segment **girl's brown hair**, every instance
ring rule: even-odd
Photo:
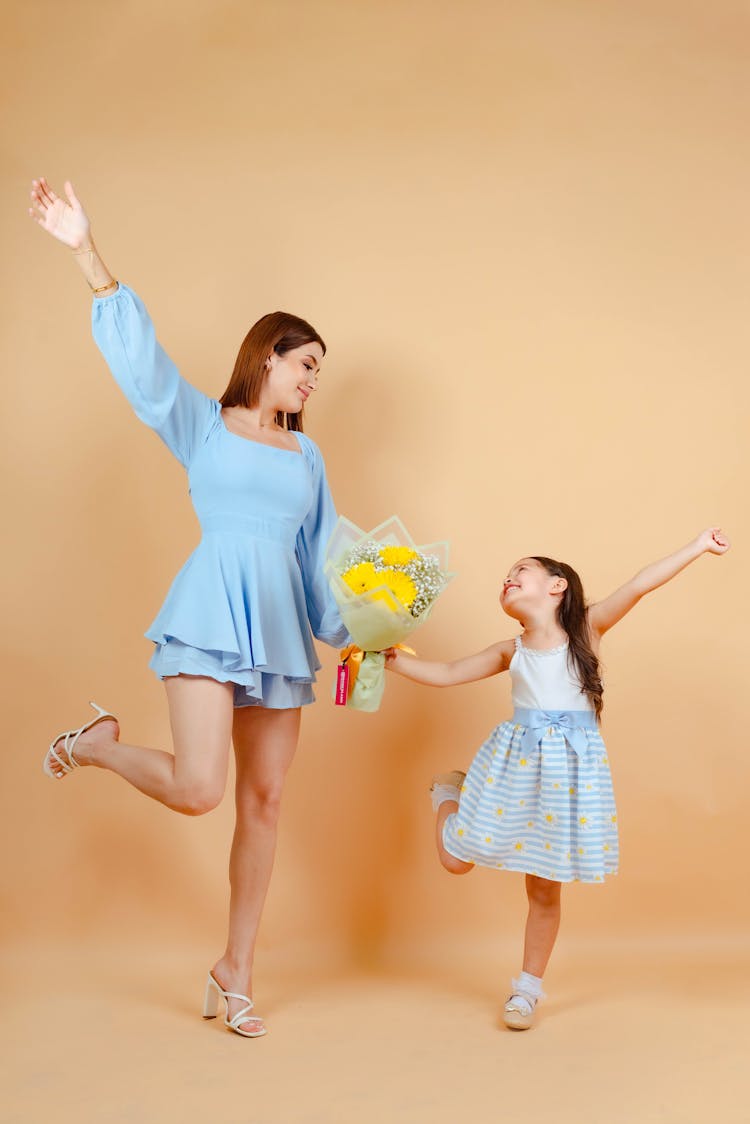
[[[581,580],[576,571],[567,564],[542,556],[532,556],[550,575],[565,578],[568,585],[558,606],[558,621],[569,637],[569,658],[573,663],[584,692],[594,707],[598,719],[603,709],[603,686],[601,678],[599,661],[591,646],[586,604]]]
[[[317,342],[326,354],[325,342],[308,322],[291,314],[278,311],[264,316],[251,327],[240,348],[229,383],[220,400],[222,406],[254,407],[258,405],[263,384],[267,376],[266,360],[272,351],[282,357],[289,352],[312,342]],[[303,431],[303,410],[295,414],[288,414],[278,411],[275,419],[278,424],[290,430]]]

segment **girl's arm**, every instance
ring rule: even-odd
[[[397,649],[389,649],[385,651],[387,669],[394,671],[416,682],[433,686],[446,687],[480,680],[507,670],[514,651],[514,641],[510,640],[497,643],[476,654],[450,662],[427,661],[408,655]]]
[[[44,177],[32,182],[30,215],[46,231],[73,251],[73,255],[95,297],[108,295],[117,288],[117,283],[102,260],[93,242],[89,220],[69,181],[64,184],[68,202],[56,195]]]
[[[592,632],[601,636],[631,610],[645,594],[665,584],[704,553],[723,554],[729,549],[730,542],[717,526],[704,531],[691,542],[674,553],[644,568],[628,582],[602,601],[590,606],[588,610],[589,625]]]

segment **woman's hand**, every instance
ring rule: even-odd
[[[719,527],[713,527],[705,530],[695,540],[696,547],[700,549],[701,553],[707,552],[719,555],[723,554],[729,549],[731,544]]]
[[[75,251],[91,245],[90,222],[69,181],[64,184],[67,202],[55,194],[44,177],[32,181],[31,195],[32,205],[29,209],[29,215],[36,220],[38,224],[55,238]]]

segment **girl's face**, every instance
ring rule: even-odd
[[[290,351],[282,356],[273,351],[266,362],[267,376],[263,389],[263,398],[265,402],[280,411],[290,414],[297,414],[318,385],[318,375],[323,358],[323,349],[316,340]]]
[[[511,568],[504,582],[500,597],[500,603],[505,613],[515,619],[520,620],[530,612],[537,612],[546,606],[556,612],[559,601],[567,586],[567,579],[549,573],[541,563],[532,558],[523,558]]]

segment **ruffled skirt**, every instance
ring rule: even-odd
[[[294,552],[279,542],[242,535],[206,535],[174,580],[162,608],[145,635],[156,645],[149,665],[160,679],[181,674],[203,676],[235,684],[234,706],[259,705],[274,709],[294,708],[314,702],[315,673],[320,667],[310,628],[301,573]]]
[[[526,726],[511,720],[496,727],[481,747],[467,773],[457,812],[447,817],[443,831],[443,845],[454,857],[487,867],[524,872],[558,882],[598,882],[617,872],[619,854],[617,816],[607,752],[598,727],[576,732],[579,749],[574,751],[560,726],[548,726],[531,751]]]

